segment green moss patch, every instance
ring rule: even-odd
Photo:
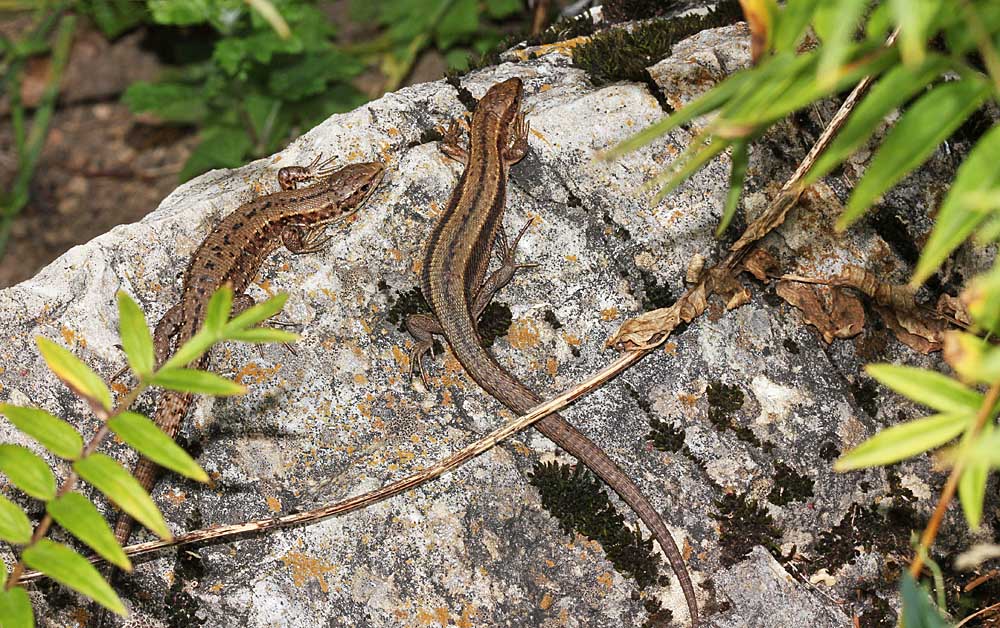
[[[709,515],[719,523],[721,534],[719,543],[721,548],[720,562],[725,566],[730,566],[740,561],[749,554],[754,546],[760,545],[766,548],[776,557],[781,557],[778,545],[782,532],[764,507],[744,495],[727,494],[715,502],[716,512]]]

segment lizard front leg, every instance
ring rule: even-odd
[[[505,149],[503,155],[505,164],[508,168],[525,157],[529,149],[528,139],[528,135],[530,131],[530,125],[527,121],[523,112],[519,112],[511,125],[508,145]]]
[[[468,151],[461,144],[464,133],[463,128],[457,119],[454,119],[445,133],[441,141],[439,148],[444,155],[461,163],[466,167],[468,166]]]

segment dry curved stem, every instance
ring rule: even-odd
[[[558,411],[601,386],[640,360],[643,354],[634,352],[621,355],[603,370],[563,393],[537,406],[528,413],[508,422],[503,426],[446,458],[425,469],[372,491],[307,511],[238,524],[211,527],[177,535],[171,540],[161,540],[131,545],[123,549],[128,556],[146,555],[166,548],[210,541],[218,542],[233,537],[264,532],[268,530],[308,525],[330,517],[360,509],[412,489],[458,467],[495,446],[499,442],[526,428],[548,415]],[[28,572],[21,578],[21,582],[30,582],[45,577],[40,572]],[[92,564],[103,564],[106,560],[92,555],[89,559]]]
[[[965,466],[964,457],[958,457],[944,486],[936,508],[921,536],[918,548],[910,567],[910,574],[917,580],[923,568],[923,560],[922,555],[930,551],[945,513],[953,498],[960,478]],[[1000,379],[989,389],[970,429],[969,440],[974,440],[989,419],[1000,398]]]

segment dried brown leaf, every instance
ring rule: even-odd
[[[859,299],[844,292],[827,286],[817,286],[789,281],[780,281],[776,287],[776,294],[801,311],[806,321],[817,328],[828,345],[838,338],[843,339],[855,336],[861,332],[864,326],[865,318],[863,305]]]

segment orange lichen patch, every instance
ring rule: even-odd
[[[394,127],[390,127],[386,132],[389,136],[393,137],[398,136],[400,135],[400,131]]]
[[[416,274],[420,274],[422,270],[423,263],[422,259],[414,258],[413,262],[411,267],[413,272]]]
[[[400,347],[394,345],[391,350],[393,359],[401,371],[407,372],[410,367],[410,359],[409,352],[405,351]]]
[[[120,395],[126,394],[129,390],[127,386],[119,382],[113,382],[111,385],[111,389],[115,392]],[[2,372],[2,369],[0,369],[0,372]]]
[[[72,621],[74,621],[78,626],[83,627],[90,625],[91,614],[85,607],[77,607],[71,614]]]
[[[452,392],[446,388],[442,392],[441,405],[446,406],[450,406],[454,404]]]
[[[572,49],[586,43],[592,39],[588,36],[580,36],[574,38],[549,44],[541,45],[522,50],[516,50],[512,52],[522,61],[527,61],[547,54],[554,53],[562,54],[568,56],[572,56]]]
[[[164,499],[173,504],[178,505],[186,501],[187,497],[185,492],[175,489],[171,488],[164,492]]]
[[[424,610],[418,610],[416,619],[419,625],[432,625],[437,624],[443,627],[449,626],[449,616],[447,608],[443,607],[436,607],[430,611]]]
[[[538,92],[544,92],[549,90],[553,87],[552,86],[551,84],[544,84],[539,88]]]
[[[273,297],[274,293],[272,289],[270,280],[266,279],[256,283],[263,291],[267,293],[269,297]]]
[[[581,346],[581,339],[575,335],[563,332],[563,337],[564,341],[571,346]]]
[[[332,301],[336,301],[338,297],[337,293],[335,291],[325,288],[320,288],[321,292]]]
[[[371,327],[367,321],[363,319],[359,319],[359,323],[362,327],[366,335],[371,335],[372,331]]]
[[[545,367],[547,373],[551,376],[555,376],[558,371],[558,364],[555,358],[550,357],[546,360]]]
[[[385,425],[383,420],[377,417],[372,420],[371,424],[373,428],[380,430],[384,429]]]
[[[697,402],[700,397],[694,394],[682,393],[677,396],[678,400],[684,404],[690,407],[695,406]]]
[[[317,580],[323,593],[329,592],[329,587],[325,579],[324,574],[333,572],[336,567],[318,559],[311,557],[299,552],[290,552],[280,559],[291,571],[293,583],[300,588],[309,579]]]
[[[610,589],[613,584],[613,579],[610,573],[606,572],[597,577],[597,581],[606,587]]]
[[[387,252],[392,256],[394,260],[399,261],[402,259],[402,251],[396,248],[390,248]]]
[[[412,434],[410,438],[411,442],[412,443],[416,444],[420,442],[421,440],[420,436],[417,434]]]
[[[397,448],[397,453],[398,459],[402,462],[406,463],[410,462],[416,458],[416,453],[412,451],[400,448]]]
[[[693,553],[693,547],[689,543],[687,539],[684,539],[682,550],[682,555],[685,561],[688,561]]]
[[[601,320],[606,321],[611,321],[617,319],[619,316],[619,311],[617,307],[610,307],[600,311]]]
[[[472,628],[473,625],[471,619],[479,613],[474,605],[465,605],[463,608],[462,613],[460,618],[456,620],[455,624],[457,628]]]
[[[571,254],[569,255],[565,255],[564,258],[571,263],[577,263],[578,261],[578,256],[576,255]]]
[[[368,382],[367,377],[362,373],[356,373],[353,377],[354,383],[358,385],[366,385]]]
[[[69,345],[73,346],[76,336],[76,332],[64,326],[61,329],[61,334],[65,342]]]
[[[672,342],[669,342],[664,345],[664,352],[672,356],[677,351],[678,347],[676,343]]]
[[[554,601],[554,597],[549,593],[545,593],[542,599],[539,604],[540,608],[543,610],[548,610],[552,605]]]
[[[356,407],[363,417],[370,418],[372,415],[371,408],[371,404],[367,402],[359,402]]]
[[[222,583],[217,583],[215,584],[210,586],[208,590],[213,593],[217,593],[223,590],[224,586]]]
[[[254,362],[249,362],[238,371],[234,377],[234,381],[241,382],[248,377],[251,383],[259,384],[273,375],[281,369],[282,364],[278,363],[271,367],[265,368],[260,367]]]
[[[543,134],[539,131],[533,128],[528,131],[536,137],[547,144],[552,145]]]
[[[539,332],[534,322],[530,320],[518,319],[513,322],[508,330],[507,339],[511,346],[517,349],[521,349],[533,347],[539,345]]]
[[[268,496],[266,499],[266,503],[269,509],[273,512],[280,512],[282,509],[282,505],[280,500],[276,497],[272,496]]]

